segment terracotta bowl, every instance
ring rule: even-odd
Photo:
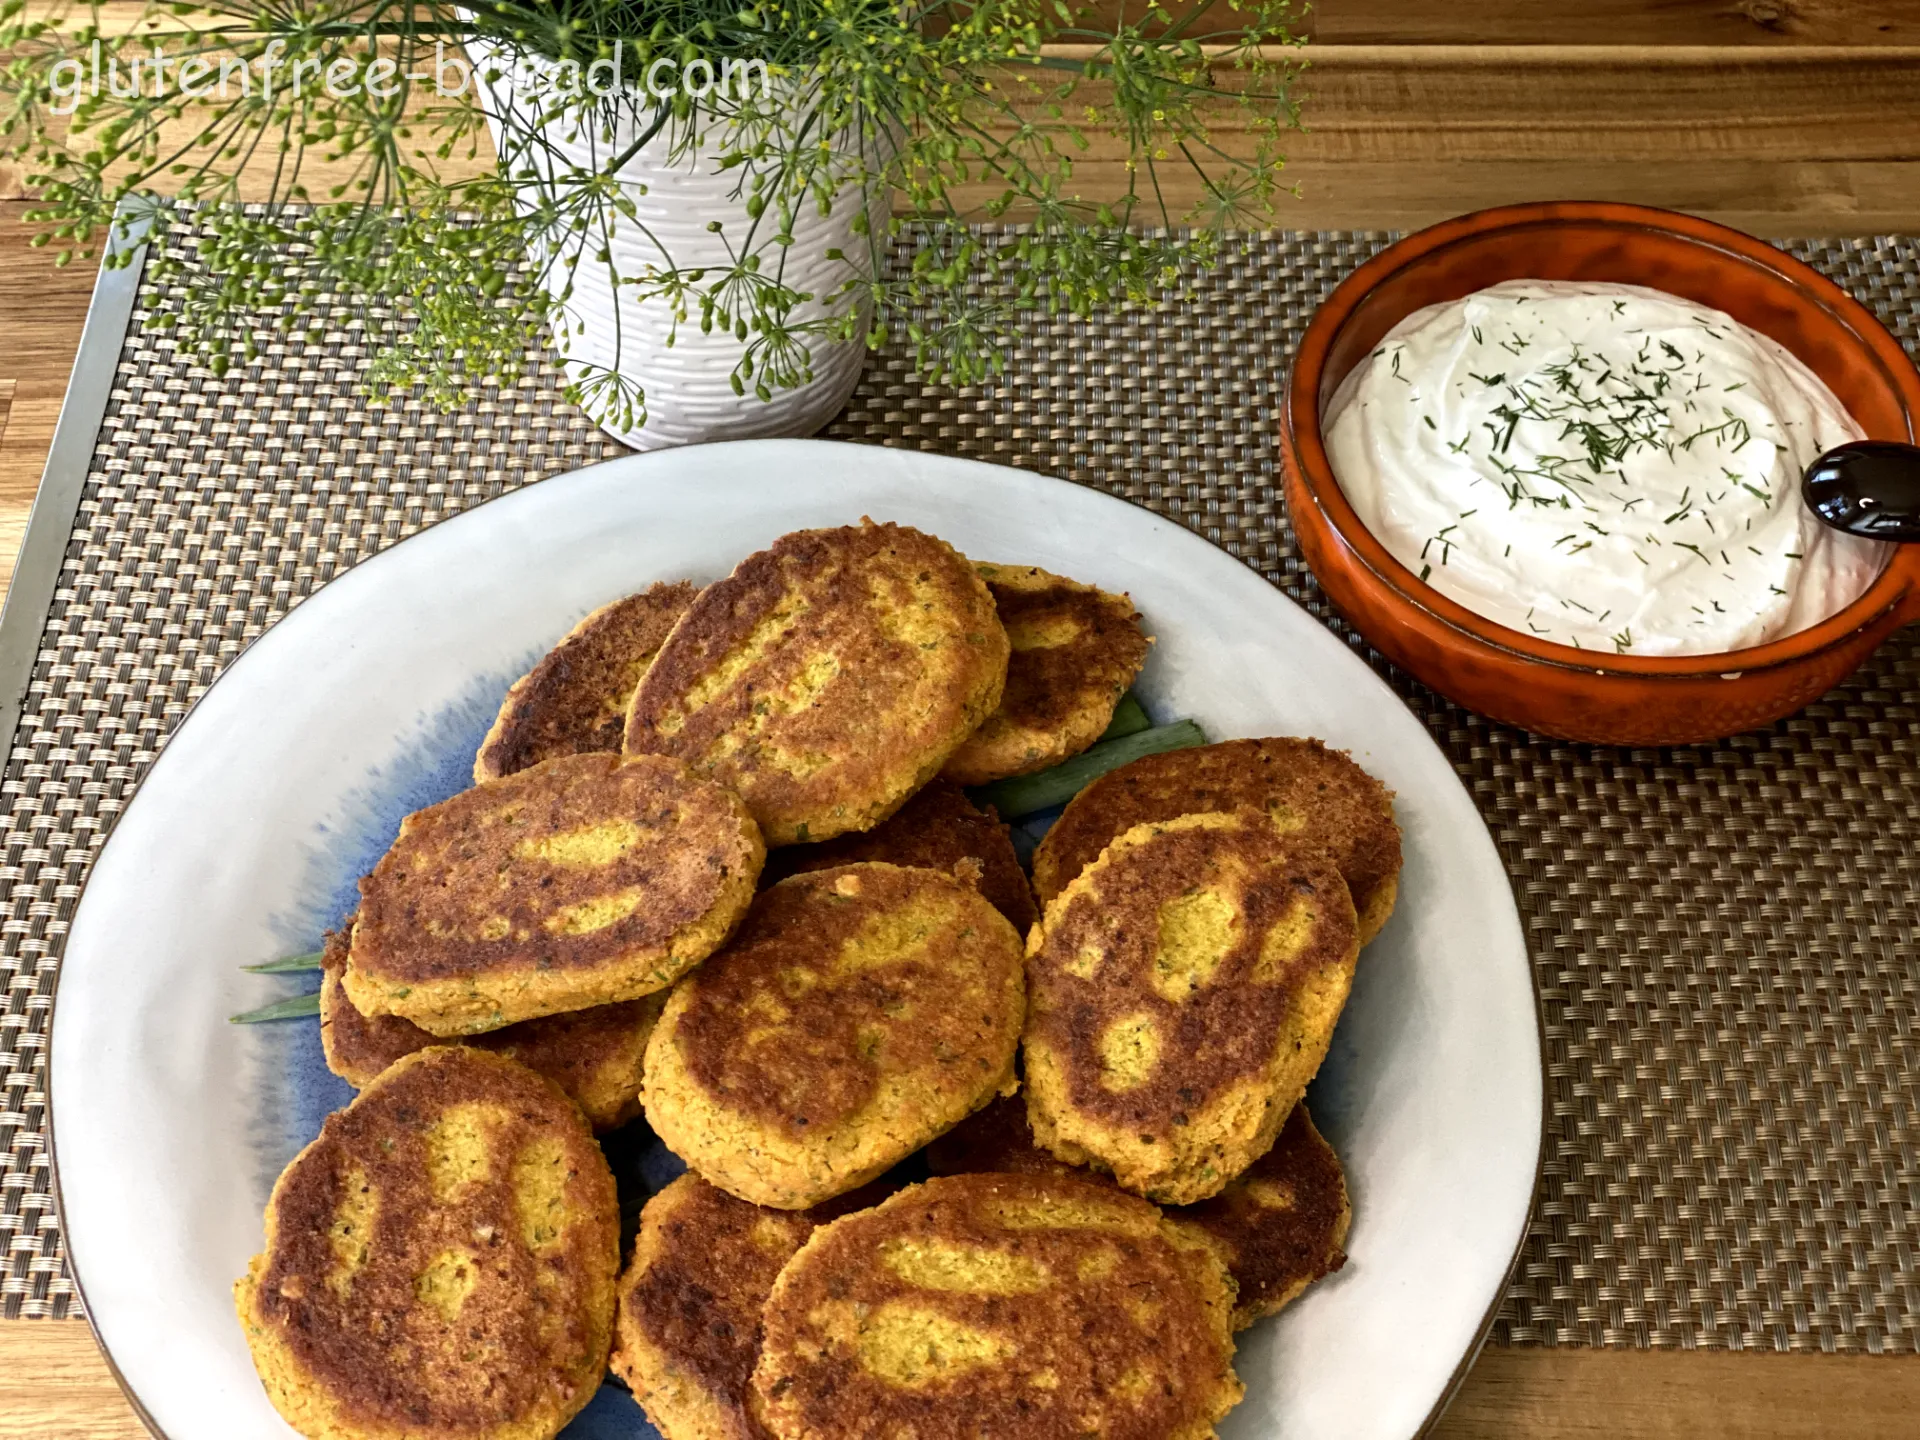
[[[1540,640],[1476,615],[1423,583],[1366,530],[1337,483],[1325,449],[1320,420],[1340,381],[1398,321],[1415,310],[1515,278],[1633,283],[1711,305],[1785,345],[1825,381],[1869,437],[1914,442],[1920,422],[1920,372],[1874,315],[1834,284],[1779,250],[1732,229],[1681,214],[1613,203],[1539,203],[1481,211],[1417,232],[1360,266],[1322,305],[1301,341],[1281,419],[1286,501],[1303,556],[1333,603],[1380,652],[1439,692],[1493,719],[1559,738],[1624,745],[1693,744],[1760,727],[1801,708],[1846,678],[1896,627],[1920,617],[1920,545],[1899,547],[1879,579],[1855,603],[1816,627],[1751,649],[1681,657],[1606,656]]]

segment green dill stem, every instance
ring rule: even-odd
[[[161,35],[60,31],[11,3],[0,4],[0,154],[27,169],[40,197],[29,216],[67,259],[87,255],[133,191],[151,184],[151,273],[193,281],[190,299],[166,321],[177,346],[220,372],[255,359],[274,334],[318,325],[331,297],[352,304],[365,326],[373,399],[412,389],[437,407],[459,406],[479,383],[516,377],[557,320],[575,267],[599,267],[623,293],[744,339],[735,388],[765,396],[807,381],[811,340],[905,342],[927,381],[973,385],[996,372],[1025,315],[1077,314],[1179,292],[1222,255],[1224,235],[1274,224],[1280,135],[1299,126],[1292,0],[1202,0],[1175,19],[1157,5],[1095,17],[1038,0],[909,0],[907,7],[819,0],[765,7],[756,0],[518,0],[366,6],[318,0],[309,6],[174,8]],[[488,40],[509,72],[516,56],[584,62],[620,55],[620,80],[638,86],[655,57],[760,60],[788,86],[711,110],[684,103],[522,105],[519,159],[468,177],[459,164],[489,150],[487,99],[429,94],[438,41]],[[613,170],[653,139],[683,158],[723,112],[739,132],[717,142],[759,207],[729,235],[730,262],[697,269],[668,255],[625,274],[609,243],[613,216],[638,224]],[[56,64],[90,62],[96,37],[103,68],[145,58],[156,37],[176,53],[259,68],[270,50],[331,75],[333,62],[394,61],[393,93],[288,90],[284,63],[274,94],[91,96],[71,118],[51,114]],[[894,194],[894,222],[867,227],[847,285],[833,296],[807,297],[780,281],[785,241],[802,206],[859,205],[876,188]],[[614,334],[615,356],[568,387],[595,418],[630,426],[646,401]],[[1126,195],[1107,204],[1076,198],[1072,164],[1091,136],[1120,136],[1129,158]],[[568,128],[605,131],[597,157],[580,168],[559,162],[553,145]],[[965,228],[959,191],[985,194],[984,210],[1025,228],[990,238]],[[859,156],[843,176],[822,137],[857,137]],[[321,155],[346,178],[319,198],[306,190]],[[1231,156],[1213,138],[1226,115],[1253,145]],[[1167,201],[1175,169],[1193,208]],[[1084,59],[1048,49],[1064,41],[1084,47]],[[611,111],[631,126],[616,146]]]
[[[239,967],[249,973],[266,974],[289,973],[321,969],[323,950],[292,956],[258,964]]]
[[[1111,721],[1100,737],[1102,741],[1122,738],[1151,728],[1152,722],[1135,696],[1129,691],[1123,695],[1116,705]]]
[[[294,996],[253,1010],[230,1016],[230,1024],[250,1024],[309,1017],[319,1014],[320,998],[318,991],[310,994]]]
[[[1070,800],[1098,777],[1142,757],[1207,744],[1205,735],[1197,723],[1189,719],[1096,743],[1086,751],[1044,771],[994,782],[970,791],[977,804],[990,805],[1005,818],[1014,819]]]

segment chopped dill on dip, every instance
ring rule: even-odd
[[[1799,498],[1802,471],[1819,453],[1863,434],[1826,386],[1786,349],[1720,312],[1654,290],[1625,285],[1515,280],[1410,315],[1341,383],[1323,424],[1336,477],[1364,524],[1402,564],[1454,601],[1505,626],[1555,642],[1614,653],[1673,655],[1712,653],[1756,645],[1817,624],[1864,593],[1885,563],[1890,547],[1830,529]]]

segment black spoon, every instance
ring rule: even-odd
[[[1920,447],[1891,441],[1865,440],[1843,444],[1820,455],[1804,472],[1803,499],[1822,521],[1837,529],[1866,538],[1897,542],[1920,542]]]

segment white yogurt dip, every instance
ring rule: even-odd
[[[1639,655],[1702,654],[1756,645],[1816,624],[1859,597],[1883,567],[1890,547],[1838,532],[1820,523],[1799,497],[1802,471],[1819,454],[1862,433],[1825,385],[1786,349],[1721,312],[1653,290],[1627,285],[1515,280],[1407,316],[1339,387],[1324,426],[1334,474],[1362,521],[1396,558],[1454,601],[1505,626],[1559,643]]]

